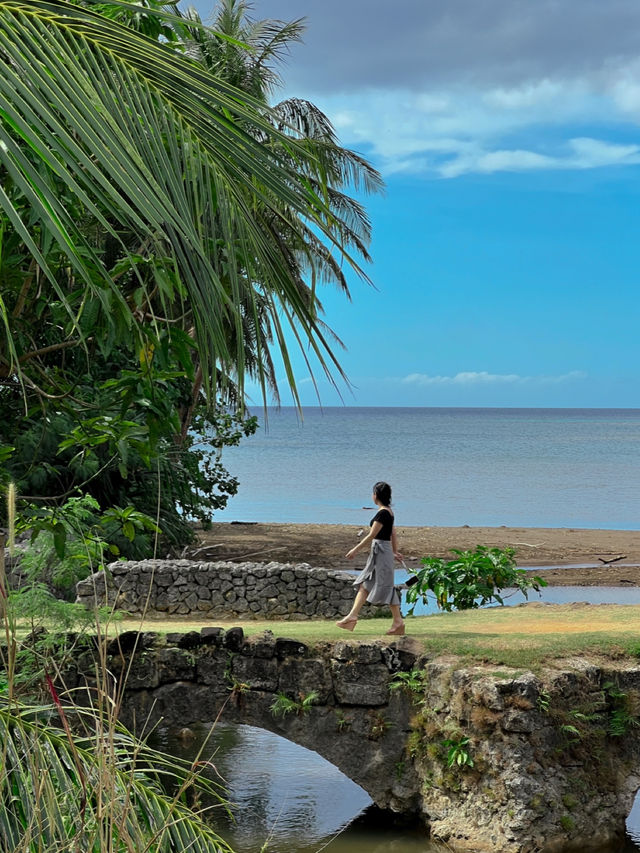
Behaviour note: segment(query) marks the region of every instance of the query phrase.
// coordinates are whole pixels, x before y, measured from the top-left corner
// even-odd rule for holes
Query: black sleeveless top
[[[390,541],[394,522],[394,515],[386,509],[380,509],[376,515],[370,520],[370,528],[374,522],[379,522],[382,526],[382,528],[377,535],[376,538],[381,540]]]

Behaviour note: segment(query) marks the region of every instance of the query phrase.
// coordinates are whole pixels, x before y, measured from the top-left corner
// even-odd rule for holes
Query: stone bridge
[[[242,628],[209,628],[184,634],[126,633],[110,643],[107,665],[117,683],[127,677],[121,717],[132,729],[160,719],[177,728],[217,719],[248,724],[272,731],[323,756],[366,790],[378,806],[420,820],[433,837],[446,841],[451,849],[479,853],[556,853],[573,850],[615,850],[624,833],[624,824],[640,782],[640,666],[630,660],[598,664],[581,658],[565,661],[540,675],[501,667],[462,666],[458,658],[431,658],[407,636],[390,643],[359,643],[351,640],[309,647],[295,639],[276,638],[269,632],[246,639]],[[95,660],[89,649],[78,656],[65,678],[70,687],[90,682]],[[291,712],[284,717],[271,710],[275,700],[291,699]],[[407,683],[399,689],[392,688],[399,680]]]

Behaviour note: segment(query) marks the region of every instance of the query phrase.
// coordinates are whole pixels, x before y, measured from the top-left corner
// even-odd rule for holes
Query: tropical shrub
[[[423,567],[414,574],[417,580],[407,591],[406,598],[412,613],[419,598],[426,604],[429,594],[434,595],[439,608],[445,611],[475,609],[493,601],[504,604],[500,592],[506,588],[515,588],[527,597],[530,590],[538,591],[548,583],[538,576],[529,577],[524,570],[516,568],[515,549],[508,548],[502,549],[478,546],[472,551],[452,550],[456,557],[448,561],[441,558],[425,557],[421,562]]]

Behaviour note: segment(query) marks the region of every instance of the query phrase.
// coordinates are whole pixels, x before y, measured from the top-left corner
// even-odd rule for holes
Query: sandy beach
[[[408,566],[417,566],[422,556],[452,557],[450,548],[468,549],[480,545],[492,547],[512,547],[516,550],[518,563],[522,568],[545,567],[544,576],[551,585],[606,586],[640,585],[640,531],[577,529],[570,528],[406,527],[399,526],[398,543]],[[365,557],[358,555],[354,561],[345,560],[344,554],[356,543],[365,528],[353,525],[231,523],[214,523],[208,531],[198,531],[198,542],[184,556],[210,560],[300,562],[327,568],[357,568]]]

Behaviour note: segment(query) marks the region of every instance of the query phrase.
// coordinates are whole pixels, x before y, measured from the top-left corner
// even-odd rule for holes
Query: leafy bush
[[[42,582],[62,597],[73,595],[76,583],[94,572],[104,568],[104,564],[120,556],[123,542],[143,551],[150,549],[151,535],[159,531],[152,518],[132,508],[112,507],[102,513],[97,501],[90,494],[68,499],[62,506],[39,506],[28,504],[20,515],[17,527],[19,532],[30,532],[30,542],[21,555],[20,570],[30,583]]]
[[[438,606],[443,611],[474,609],[493,601],[504,604],[500,592],[506,588],[516,588],[527,597],[530,589],[538,591],[548,583],[537,576],[529,578],[524,570],[516,568],[515,551],[510,548],[501,549],[478,546],[474,551],[451,550],[458,556],[449,562],[441,558],[426,557],[421,560],[423,567],[414,574],[419,580],[407,590],[407,602],[413,605],[409,613],[412,613],[419,598],[426,603],[429,592],[435,595]]]
[[[88,494],[96,500],[101,511],[127,507],[157,521],[163,535],[163,547],[180,547],[194,540],[193,522],[208,523],[216,509],[224,508],[229,497],[237,492],[238,482],[220,462],[224,447],[237,445],[243,436],[249,436],[257,430],[257,419],[199,402],[190,413],[189,427],[183,436],[180,415],[191,403],[191,386],[175,354],[175,345],[157,337],[153,363],[132,363],[132,356],[122,349],[111,353],[107,360],[93,353],[90,373],[77,355],[72,381],[65,386],[68,395],[52,412],[32,404],[26,414],[20,403],[19,389],[0,388],[0,406],[5,414],[0,423],[0,490],[4,480],[14,479],[19,496],[27,496],[32,505],[55,507],[76,496]],[[136,559],[151,556],[153,540],[149,529],[134,525],[134,537],[129,536],[132,527],[113,519],[118,539],[109,538],[127,558]],[[4,521],[4,511],[0,506],[0,526]]]
[[[412,670],[408,672],[396,672],[389,685],[390,691],[397,691],[402,689],[408,692],[413,696],[413,700],[417,703],[420,699],[424,692],[424,683],[425,673],[420,670]]]

